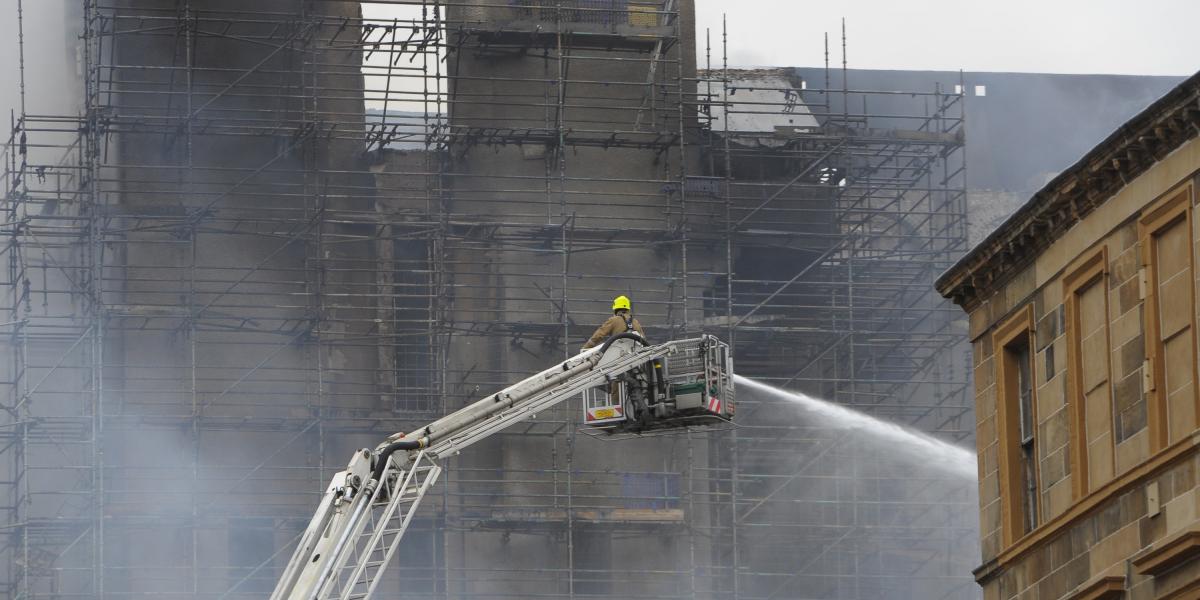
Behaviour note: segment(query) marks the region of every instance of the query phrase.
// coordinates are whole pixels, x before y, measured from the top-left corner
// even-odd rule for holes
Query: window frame
[[[1063,279],[1063,291],[1065,311],[1065,331],[1067,339],[1067,397],[1070,425],[1068,429],[1073,500],[1078,500],[1089,494],[1090,483],[1088,444],[1086,425],[1086,401],[1082,383],[1082,332],[1080,328],[1079,294],[1094,285],[1100,285],[1104,304],[1105,324],[1105,368],[1109,391],[1108,405],[1110,430],[1114,440],[1112,467],[1115,475],[1115,430],[1116,420],[1113,414],[1113,400],[1111,327],[1108,282],[1108,253],[1106,244],[1084,254],[1071,265]]]
[[[1193,185],[1188,182],[1174,188],[1144,209],[1138,219],[1138,233],[1142,257],[1141,279],[1143,310],[1143,326],[1146,362],[1142,369],[1150,368],[1150,373],[1143,372],[1143,393],[1146,399],[1150,454],[1153,454],[1169,446],[1168,408],[1166,395],[1162,392],[1165,385],[1165,363],[1162,359],[1164,348],[1159,320],[1157,257],[1154,239],[1157,234],[1184,218],[1189,244],[1188,263],[1192,279],[1188,289],[1191,295],[1189,304],[1192,348],[1194,357],[1200,357],[1197,347],[1195,245],[1196,241],[1193,216]],[[1200,382],[1196,360],[1192,360],[1193,402],[1200,417]]]
[[[1036,502],[1035,526],[1028,531],[1024,531],[1023,477],[1021,476],[1020,399],[1014,396],[1016,402],[1010,401],[1010,395],[1020,391],[1015,389],[1019,370],[1009,360],[1010,348],[1023,341],[1029,347],[1029,368],[1032,379],[1030,405],[1034,412],[1033,466],[1034,484],[1039,496],[1042,491],[1037,453],[1037,394],[1036,341],[1032,305],[1026,304],[997,327],[992,336],[995,378],[999,453],[1002,536],[1005,548],[1037,530],[1044,523],[1041,501]]]

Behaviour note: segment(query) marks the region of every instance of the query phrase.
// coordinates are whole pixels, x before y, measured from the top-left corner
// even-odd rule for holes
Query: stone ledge
[[[1194,559],[1200,556],[1200,529],[1194,527],[1181,533],[1161,541],[1154,543],[1151,547],[1132,558],[1131,562],[1136,572],[1140,574],[1146,574],[1157,577],[1184,563]]]
[[[1084,583],[1067,594],[1063,600],[1117,600],[1125,596],[1125,578],[1119,566],[1107,570],[1099,575]]]
[[[1162,595],[1155,596],[1155,600],[1193,600],[1200,596],[1200,578],[1187,584],[1177,589]]]
[[[1005,285],[1040,254],[1098,207],[1171,153],[1191,140],[1200,129],[1200,73],[1196,73],[1127,122],[1078,161],[1064,170],[935,281],[935,288],[944,296],[970,312]]]

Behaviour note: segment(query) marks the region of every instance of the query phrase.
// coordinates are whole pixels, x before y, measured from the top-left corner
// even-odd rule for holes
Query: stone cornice
[[[1161,159],[1200,133],[1200,71],[1170,91],[1119,128],[1077,162],[1052,180],[986,238],[937,279],[936,287],[939,292],[969,312],[1032,262],[1042,252],[1078,222]]]

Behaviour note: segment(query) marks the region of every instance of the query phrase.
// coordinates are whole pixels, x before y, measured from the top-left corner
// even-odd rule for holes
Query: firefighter
[[[645,338],[645,334],[639,321],[632,316],[630,299],[622,294],[614,299],[612,307],[614,315],[606,320],[592,335],[582,348],[584,350],[598,346],[614,335],[632,331]]]

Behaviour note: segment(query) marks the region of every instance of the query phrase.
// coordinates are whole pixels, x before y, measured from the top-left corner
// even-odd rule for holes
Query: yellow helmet
[[[631,310],[631,304],[629,298],[623,295],[614,298],[612,309],[615,312],[619,310]]]

